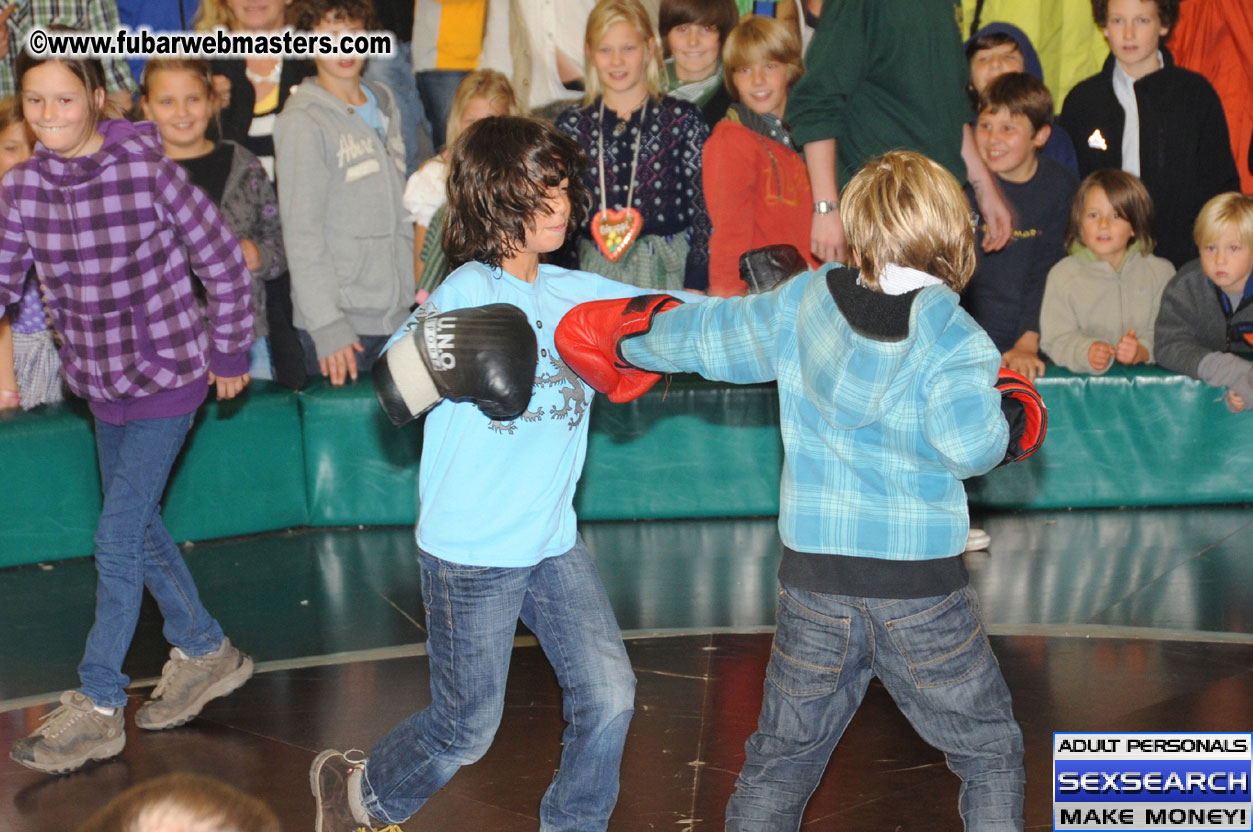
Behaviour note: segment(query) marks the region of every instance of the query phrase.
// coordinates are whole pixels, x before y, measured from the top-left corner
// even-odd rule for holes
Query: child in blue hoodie
[[[876,675],[924,739],[940,749],[962,782],[960,808],[967,829],[1021,829],[1024,782],[1022,738],[962,560],[969,524],[963,479],[986,472],[1007,459],[1007,448],[1015,446],[996,386],[1001,357],[990,339],[957,302],[975,267],[974,239],[961,187],[948,171],[920,154],[896,150],[871,161],[847,184],[841,206],[855,269],[832,265],[795,276],[767,294],[678,305],[652,317],[650,331],[616,342],[624,379],[641,372],[697,372],[710,379],[742,383],[777,380],[785,451],[779,522],[784,551],[779,573],[777,621],[758,729],[746,743],[746,759],[727,809],[727,830],[795,829],[839,739]],[[576,359],[580,345],[564,346],[563,329],[580,327],[593,312],[580,306],[561,323],[556,337],[564,359],[580,373],[597,371]]]

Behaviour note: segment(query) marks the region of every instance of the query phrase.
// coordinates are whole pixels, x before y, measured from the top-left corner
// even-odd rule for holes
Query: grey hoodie
[[[275,122],[276,171],[283,236],[291,276],[294,323],[311,334],[319,360],[365,336],[391,335],[404,322],[413,299],[413,228],[402,205],[404,161],[403,141],[393,94],[385,85],[362,79],[362,84],[375,94],[386,128],[387,144],[350,106],[319,85],[315,77],[308,78],[296,89]]]

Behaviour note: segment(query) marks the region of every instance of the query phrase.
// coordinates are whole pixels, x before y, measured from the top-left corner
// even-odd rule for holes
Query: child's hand
[[[334,352],[319,361],[320,370],[324,376],[329,378],[333,386],[342,386],[348,377],[354,382],[358,380],[358,372],[356,358],[356,353],[362,353],[366,350],[358,340]]]
[[[1117,346],[1115,356],[1118,362],[1129,365],[1143,363],[1148,360],[1148,351],[1137,339],[1135,329],[1131,329],[1121,338]]]
[[[259,249],[253,241],[249,240],[241,240],[240,245],[247,268],[251,271],[255,271],[261,267],[261,255]]]
[[[209,384],[216,385],[216,395],[219,402],[231,399],[238,395],[250,383],[250,375],[246,373],[239,376],[229,377],[217,376],[210,371],[208,378]]]
[[[0,411],[19,407],[20,403],[20,394],[18,390],[10,389],[0,389]]]
[[[1094,342],[1089,348],[1088,353],[1088,361],[1093,370],[1099,372],[1105,370],[1109,365],[1115,354],[1115,348],[1106,342]]]
[[[1233,391],[1235,390],[1228,389],[1225,397],[1228,410],[1234,413],[1242,412],[1244,409],[1244,399],[1238,394]]]
[[[1020,373],[1031,381],[1045,373],[1045,364],[1037,353],[1015,347],[1002,354],[1002,366]]]

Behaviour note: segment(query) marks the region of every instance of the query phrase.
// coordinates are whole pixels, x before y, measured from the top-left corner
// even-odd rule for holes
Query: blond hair
[[[962,291],[975,269],[974,235],[968,203],[957,180],[943,167],[916,151],[893,151],[868,161],[846,185],[840,208],[850,251],[860,262],[863,285],[879,291],[879,277],[887,263],[916,269],[937,277],[955,291]]]
[[[232,31],[238,29],[239,23],[230,9],[227,0],[201,0],[200,5],[192,20],[192,30],[197,31],[209,31],[217,27],[221,27]],[[293,5],[288,5],[285,11],[285,18],[288,23],[293,22]]]
[[[445,146],[451,148],[456,142],[462,131],[460,124],[462,117],[470,102],[476,98],[492,101],[501,100],[505,105],[507,111],[499,115],[523,116],[513,88],[507,77],[498,71],[487,69],[481,69],[472,72],[461,81],[455,90],[448,117],[445,139]]]
[[[144,781],[131,787],[110,801],[79,828],[77,832],[158,832],[175,829],[191,832],[280,832],[281,828],[276,815],[266,804],[234,787],[213,778],[186,772],[178,772]]]
[[[599,77],[591,63],[591,55],[612,25],[621,22],[627,23],[635,28],[647,47],[651,48],[651,57],[645,61],[644,80],[650,96],[656,97],[661,95],[662,83],[661,45],[648,12],[638,0],[599,0],[589,15],[585,32],[585,47],[588,54],[588,69],[584,74],[585,93],[584,104],[591,104],[601,93]]]
[[[1253,195],[1247,195],[1232,191],[1220,194],[1207,201],[1199,213],[1195,222],[1193,232],[1194,240],[1199,248],[1220,235],[1224,226],[1234,226],[1238,231],[1241,241],[1245,246],[1253,248]]]
[[[193,31],[208,31],[220,26],[229,30],[236,28],[237,22],[226,1],[227,0],[201,0],[200,5],[192,21]]]
[[[739,68],[761,61],[773,61],[785,65],[787,72],[787,83],[789,90],[802,75],[804,70],[800,43],[796,35],[786,24],[774,18],[752,15],[740,20],[727,37],[722,53],[724,83],[733,100],[739,100],[739,94],[734,83],[734,74]]]

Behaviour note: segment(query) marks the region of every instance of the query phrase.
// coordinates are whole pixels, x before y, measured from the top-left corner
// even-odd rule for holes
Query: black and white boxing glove
[[[529,406],[538,360],[536,337],[524,312],[514,305],[498,303],[429,316],[416,322],[416,327],[393,344],[373,366],[372,377],[379,402],[392,423],[399,426],[413,420],[443,399],[474,402],[487,416],[501,421],[518,417]]]

